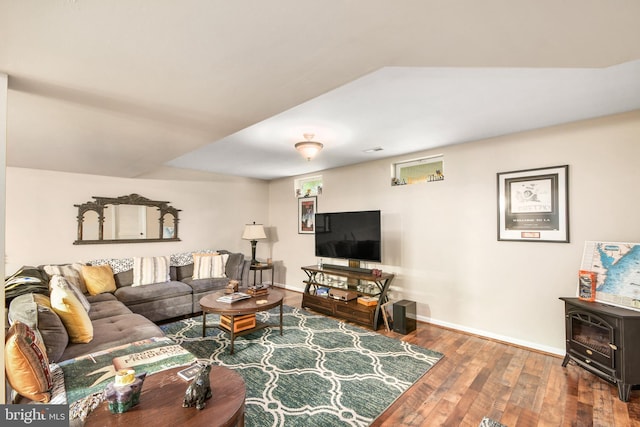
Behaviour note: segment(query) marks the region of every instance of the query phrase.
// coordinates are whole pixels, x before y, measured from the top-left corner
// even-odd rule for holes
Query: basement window
[[[391,182],[392,186],[405,185],[426,182],[440,181],[444,180],[443,159],[443,155],[432,156],[409,160],[392,164],[392,171]]]
[[[303,197],[316,196],[322,194],[322,177],[320,174],[319,176],[315,176],[297,179],[295,180],[294,185],[295,197]]]

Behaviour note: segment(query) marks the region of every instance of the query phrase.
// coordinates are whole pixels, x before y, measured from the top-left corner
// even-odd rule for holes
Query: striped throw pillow
[[[225,268],[229,255],[230,254],[206,253],[193,253],[194,265],[193,279],[223,278],[227,277],[225,273]]]
[[[160,257],[134,257],[133,262],[133,281],[132,286],[139,286],[158,283],[164,283],[170,281],[170,265],[168,256],[162,256]]]
[[[86,293],[87,291],[84,281],[81,274],[81,271],[83,264],[79,263],[72,263],[74,264],[56,265],[47,265],[43,266],[44,271],[50,276],[58,275],[62,276],[72,285],[79,289],[82,293]]]

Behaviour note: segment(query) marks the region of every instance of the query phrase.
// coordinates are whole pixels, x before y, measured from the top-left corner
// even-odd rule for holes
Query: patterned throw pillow
[[[49,362],[43,345],[33,330],[21,322],[15,322],[10,328],[7,333],[4,352],[6,376],[13,389],[23,396],[35,401],[44,402],[49,402],[51,398],[52,379],[49,368]]]
[[[133,282],[132,286],[139,286],[151,284],[168,282],[170,279],[170,265],[168,256],[162,256],[160,257],[135,257],[133,260]]]
[[[73,343],[87,343],[93,340],[93,326],[87,312],[72,291],[68,287],[58,286],[52,286],[51,290],[50,299],[51,307],[61,319],[66,329],[69,336],[69,340]]]
[[[41,337],[47,353],[47,356],[50,362],[55,362],[59,360],[67,346],[69,341],[68,333],[60,318],[51,307],[50,300],[48,296],[40,294],[31,293],[18,296],[12,300],[9,308],[8,319],[11,325],[17,322],[23,323],[33,329]]]
[[[106,264],[107,265],[91,266],[82,266],[82,275],[88,291],[90,295],[96,295],[102,293],[116,292],[116,285],[113,271],[110,265]]]
[[[83,293],[87,292],[84,281],[81,275],[81,269],[83,264],[79,263],[72,263],[74,264],[58,265],[46,265],[42,267],[46,273],[50,276],[59,275],[64,277],[70,283],[78,288]]]
[[[226,277],[225,270],[225,266],[229,256],[229,254],[208,253],[193,253],[194,264],[193,279],[224,278]]]
[[[75,296],[81,304],[87,313],[90,311],[91,306],[89,302],[85,296],[78,288],[67,281],[67,279],[59,275],[55,275],[51,277],[49,285],[50,289],[53,289],[54,287],[65,288]]]

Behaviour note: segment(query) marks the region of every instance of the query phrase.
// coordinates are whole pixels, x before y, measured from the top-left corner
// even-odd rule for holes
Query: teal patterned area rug
[[[228,336],[216,328],[207,329],[207,336],[202,339],[202,316],[196,317],[161,326],[167,335],[201,360],[233,369],[243,377],[247,387],[245,422],[247,426],[367,426],[438,361],[442,358],[442,354],[381,335],[375,332],[346,324],[337,320],[284,305],[284,334],[280,337],[279,328],[268,328],[236,339],[233,356],[229,354]],[[258,314],[258,322],[278,323],[279,308]],[[207,324],[218,322],[217,315],[207,315]]]

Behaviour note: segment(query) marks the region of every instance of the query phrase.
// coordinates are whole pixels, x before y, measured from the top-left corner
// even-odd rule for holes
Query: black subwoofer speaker
[[[403,334],[408,334],[416,329],[416,305],[415,301],[403,300],[393,303],[393,331]]]

